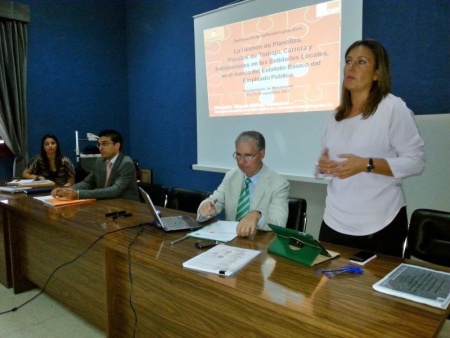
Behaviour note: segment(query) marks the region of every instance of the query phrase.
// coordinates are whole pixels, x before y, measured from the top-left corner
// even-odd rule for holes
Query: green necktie
[[[237,211],[236,216],[236,220],[239,221],[250,211],[250,198],[249,183],[251,182],[250,178],[246,178],[245,183],[242,188],[238,203]]]

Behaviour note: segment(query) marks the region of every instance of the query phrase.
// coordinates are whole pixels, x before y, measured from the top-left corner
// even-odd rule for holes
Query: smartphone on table
[[[213,247],[220,243],[219,241],[213,240],[203,240],[205,241],[200,241],[195,243],[195,246],[199,249],[201,249]]]
[[[356,264],[359,265],[365,265],[377,257],[375,253],[374,252],[362,250],[363,251],[359,251],[353,255],[349,258],[350,263]]]

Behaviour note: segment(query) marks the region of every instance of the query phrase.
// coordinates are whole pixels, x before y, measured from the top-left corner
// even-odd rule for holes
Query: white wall
[[[404,188],[409,210],[408,209],[409,216],[416,208],[426,208],[446,211],[450,211],[450,114],[442,114],[438,115],[425,115],[415,116],[421,135],[425,141],[426,167],[422,175],[409,178],[404,181]]]
[[[439,114],[437,115],[416,115],[416,119],[421,135],[425,141],[426,163],[426,167],[423,175],[408,178],[404,180],[404,189],[408,206],[408,218],[414,210],[420,208],[426,208],[450,211],[450,114]],[[315,183],[291,181],[290,197],[301,197],[307,200],[307,209],[308,217],[307,232],[318,238],[319,231],[325,205],[326,190],[326,186],[323,182]]]

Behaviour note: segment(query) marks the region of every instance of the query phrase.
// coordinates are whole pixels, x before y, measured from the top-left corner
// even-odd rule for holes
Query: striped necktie
[[[236,216],[236,220],[239,221],[250,211],[250,198],[249,183],[251,182],[250,178],[246,178],[245,183],[242,188],[238,203],[237,211]]]
[[[106,174],[105,185],[103,186],[107,187],[108,182],[112,167],[112,161],[111,163],[108,159],[106,162]]]

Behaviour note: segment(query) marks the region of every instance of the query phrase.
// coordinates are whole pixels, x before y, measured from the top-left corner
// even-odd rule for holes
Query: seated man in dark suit
[[[120,152],[123,142],[122,134],[114,130],[104,130],[99,133],[98,145],[101,155],[96,161],[93,169],[85,179],[81,182],[77,183],[70,188],[57,188],[52,191],[52,196],[57,197],[65,197],[69,199],[83,199],[87,198],[104,199],[122,198],[132,200],[139,201],[139,196],[138,191],[135,165],[129,156],[125,156]]]
[[[239,221],[236,231],[239,237],[251,237],[256,233],[257,229],[261,230],[270,231],[268,224],[272,224],[285,227],[288,216],[288,197],[290,185],[286,179],[266,166],[263,162],[265,155],[265,140],[263,135],[256,131],[245,131],[238,136],[235,142],[235,152],[233,156],[236,160],[238,167],[226,173],[223,181],[210,197],[201,202],[197,212],[197,221],[202,222],[210,219],[225,210],[225,219],[229,221]]]

